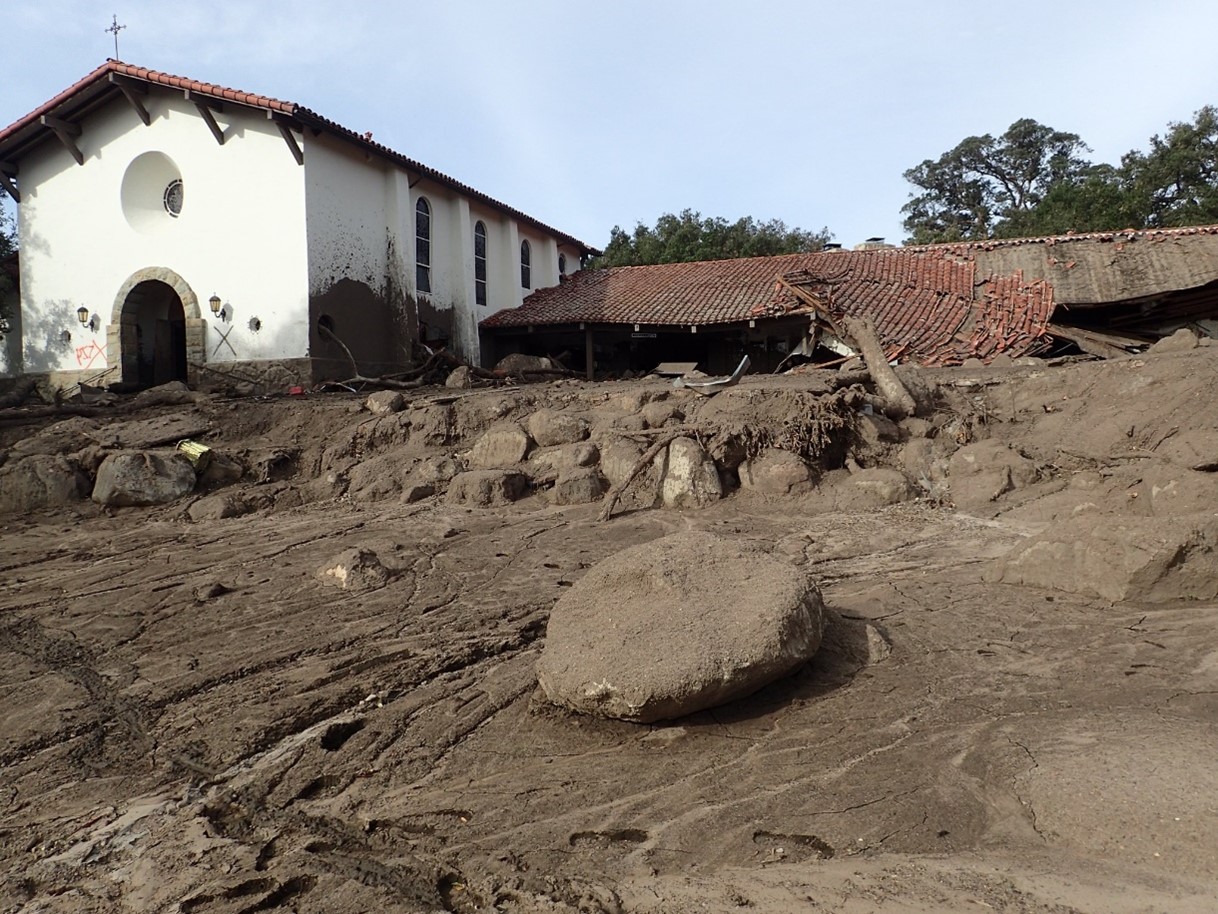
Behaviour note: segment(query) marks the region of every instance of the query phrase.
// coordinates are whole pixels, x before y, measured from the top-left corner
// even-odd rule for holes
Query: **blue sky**
[[[707,216],[777,218],[809,230],[827,226],[847,247],[874,235],[902,238],[900,209],[910,194],[902,171],[947,150],[968,135],[1000,132],[1021,116],[1082,135],[1097,161],[1111,161],[1218,98],[1218,4],[1208,0],[1095,0],[797,2],[793,0],[619,0],[613,3],[484,0],[416,2],[168,2],[164,0],[2,0],[3,63],[0,72],[0,125],[12,122],[113,55],[111,13],[128,27],[120,34],[120,57],[127,62],[298,102],[475,187],[595,246],[604,245],[614,224],[626,227],[689,207]]]

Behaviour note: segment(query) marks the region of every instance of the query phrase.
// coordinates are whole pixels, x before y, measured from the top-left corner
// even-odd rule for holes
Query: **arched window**
[[[531,248],[527,239],[521,241],[520,250],[521,272],[521,286],[526,289],[531,289]]]
[[[565,276],[567,271],[566,268],[566,259],[565,254],[561,253],[560,252],[558,260],[558,267],[560,276]]]
[[[475,301],[477,305],[487,306],[487,231],[483,222],[479,220],[474,227],[474,267],[475,289]]]
[[[431,293],[430,277],[431,254],[431,212],[429,204],[426,198],[420,197],[416,205],[416,291],[420,293]]]

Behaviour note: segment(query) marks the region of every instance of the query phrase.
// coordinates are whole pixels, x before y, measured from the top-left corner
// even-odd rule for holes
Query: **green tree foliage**
[[[0,205],[0,260],[4,259],[17,250],[17,239],[15,222],[10,212]],[[8,317],[8,300],[12,291],[12,284],[6,272],[0,269],[0,317]]]
[[[669,213],[660,216],[653,228],[638,222],[632,233],[614,226],[603,254],[592,261],[592,268],[698,261],[818,251],[833,237],[826,227],[815,232],[789,227],[781,220],[757,221],[748,216],[731,223],[722,218],[703,218],[700,213],[687,209],[676,215]]]
[[[904,174],[916,189],[902,211],[911,244],[1153,227],[1171,227],[1218,222],[1218,108],[1209,105],[1196,112],[1193,122],[1170,123],[1165,134],[1151,137],[1146,152],[1134,150],[1122,157],[1120,166],[1088,163],[1081,155],[1088,149],[1077,135],[1056,131],[1027,119],[1015,122],[1001,137],[970,137],[937,160],[927,160]]]
[[[1091,164],[1081,155],[1089,150],[1077,134],[1058,131],[1030,119],[1020,119],[998,138],[988,135],[969,137],[936,160],[927,160],[905,172],[905,178],[920,189],[903,208],[905,227],[914,243],[990,238],[1004,223],[1036,209],[1055,185],[1083,181]]]
[[[1173,227],[1218,222],[1218,108],[1207,106],[1196,112],[1194,122],[1171,123],[1163,136],[1152,136],[1146,153],[1131,151],[1122,158],[1122,170],[1144,225],[1152,227]]]

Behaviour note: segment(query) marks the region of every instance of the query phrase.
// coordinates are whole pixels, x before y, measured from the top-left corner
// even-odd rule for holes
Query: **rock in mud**
[[[818,589],[795,567],[749,544],[707,533],[686,532],[624,550],[596,565],[557,602],[550,617],[544,650],[538,664],[539,685],[550,701],[578,712],[646,723],[676,718],[746,696],[807,663],[821,644],[824,606]]]
[[[879,507],[896,504],[909,500],[914,494],[905,476],[898,470],[881,467],[863,469],[851,475],[845,482],[843,489],[839,494],[839,505],[843,508],[854,510]]]
[[[739,468],[739,475],[742,488],[769,495],[798,495],[810,491],[813,485],[811,470],[805,461],[796,454],[776,448],[767,448],[753,458],[742,463]]]
[[[187,514],[192,521],[197,522],[210,521],[242,516],[251,512],[255,508],[237,493],[221,493],[198,499],[187,510]]]
[[[676,438],[657,459],[661,467],[661,498],[665,507],[676,508],[692,507],[697,508],[706,507],[720,499],[723,493],[722,484],[713,460],[695,440],[688,438]]]
[[[545,357],[534,356],[517,353],[513,353],[506,356],[495,365],[495,371],[511,373],[518,373],[526,371],[551,370],[554,366],[552,361]]]
[[[582,418],[550,409],[539,409],[530,415],[527,423],[529,433],[540,447],[569,444],[584,440],[589,434],[589,423]]]
[[[556,474],[568,469],[596,466],[600,456],[597,446],[588,441],[574,444],[543,448],[533,451],[528,458],[528,467],[530,474],[536,477]]]
[[[987,440],[965,446],[954,453],[950,459],[948,471],[951,498],[957,507],[965,510],[985,508],[1008,492],[1023,488],[1035,482],[1038,476],[1036,465],[1017,451],[1002,442]]]
[[[532,443],[529,435],[516,423],[506,423],[489,428],[475,443],[469,455],[469,463],[472,468],[492,468],[513,466],[523,461],[529,450]]]
[[[0,472],[0,513],[20,513],[64,504],[84,498],[89,490],[88,479],[77,466],[62,456],[44,455],[33,455],[4,467]]]
[[[560,473],[552,491],[552,498],[555,504],[562,505],[585,504],[599,500],[605,493],[605,485],[596,467],[575,467]]]
[[[1212,512],[1172,518],[1075,516],[1055,523],[999,561],[985,573],[988,581],[1024,585],[1098,597],[1113,601],[1168,602],[1178,600],[1211,600],[1218,597],[1218,519]]]
[[[451,480],[447,493],[447,501],[451,504],[461,504],[478,507],[486,507],[504,505],[516,500],[524,494],[528,485],[527,477],[522,473],[512,470],[489,469],[469,471],[459,474]]]
[[[93,501],[108,506],[145,506],[170,503],[193,490],[196,480],[195,470],[185,457],[177,454],[163,455],[150,452],[111,454],[99,466],[92,494]]]
[[[397,391],[386,390],[373,393],[365,400],[365,408],[375,415],[383,415],[400,412],[404,408],[405,400],[401,393]]]
[[[607,445],[602,447],[600,465],[602,473],[611,485],[617,485],[626,479],[642,455],[644,448],[636,442],[627,439],[617,438]]]
[[[1172,334],[1159,340],[1147,349],[1145,355],[1158,355],[1190,351],[1198,347],[1199,343],[1199,337],[1194,331],[1184,326]]]
[[[657,400],[649,403],[642,407],[641,413],[649,428],[661,428],[667,423],[678,423],[684,420],[684,412],[674,404],[670,402]]]
[[[384,586],[390,578],[389,571],[382,565],[375,551],[362,548],[354,548],[345,551],[319,569],[318,576],[325,582],[334,584],[345,590],[361,591],[374,589]]]
[[[454,369],[447,377],[445,381],[445,387],[452,389],[471,389],[475,386],[475,382],[473,372],[469,366],[461,365]]]

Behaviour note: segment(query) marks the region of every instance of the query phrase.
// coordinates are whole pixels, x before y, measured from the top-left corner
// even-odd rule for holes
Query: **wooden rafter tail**
[[[219,145],[225,145],[225,136],[215,117],[213,112],[224,110],[221,102],[188,89],[183,91],[186,99],[193,104]]]
[[[150,115],[142,99],[147,96],[147,87],[140,83],[127,79],[115,73],[110,73],[108,78],[110,83],[116,86],[121,92],[145,126],[150,126]]]
[[[276,126],[298,165],[304,166],[304,154],[292,130],[289,122],[281,116],[277,116],[274,112],[268,111],[267,116]]]
[[[76,142],[76,138],[81,136],[82,130],[79,124],[75,124],[49,115],[41,115],[40,123],[54,132],[59,140],[68,150],[80,166],[84,164],[84,156]]]
[[[0,189],[2,189],[18,204],[21,202],[20,193],[12,179],[18,174],[18,168],[16,164],[5,162],[0,162]]]

